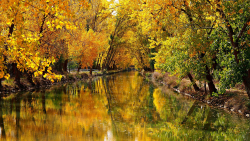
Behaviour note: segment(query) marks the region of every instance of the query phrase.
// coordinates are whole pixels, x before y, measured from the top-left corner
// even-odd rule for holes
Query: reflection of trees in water
[[[78,84],[74,87],[71,87],[72,85],[68,87],[57,87],[50,89],[46,91],[42,90],[41,92],[37,93],[33,92],[29,92],[24,94],[19,94],[14,98],[10,98],[10,100],[3,100],[4,106],[4,112],[2,112],[2,100],[0,100],[0,114],[1,134],[2,132],[1,138],[3,138],[6,132],[4,132],[6,129],[2,123],[1,125],[1,119],[7,126],[7,137],[11,139],[14,134],[16,138],[29,138],[26,140],[34,140],[34,138],[42,138],[47,137],[52,135],[58,137],[69,138],[72,134],[73,138],[81,135],[81,138],[87,138],[89,136],[95,138],[103,138],[108,129],[104,128],[105,124],[110,123],[106,119],[106,112],[99,100],[100,97],[92,95],[90,89],[85,87],[86,90],[84,92],[84,85]],[[97,124],[104,121],[105,121],[103,125]],[[6,117],[2,119],[2,115],[6,115]]]
[[[117,130],[116,123],[115,123],[113,114],[111,105],[112,101],[110,88],[109,85],[109,81],[107,77],[105,75],[102,80],[104,82],[101,84],[105,84],[105,85],[101,87],[104,88],[104,91],[106,95],[108,103],[108,114],[110,115],[112,123],[111,122],[113,129],[114,132],[117,136]]]
[[[152,111],[154,107],[153,104],[153,94],[154,88],[151,84],[149,87],[148,105],[148,109],[150,110],[147,110],[147,114],[146,114],[148,121],[152,121],[153,119]]]
[[[201,105],[196,101],[195,101],[189,110],[183,121],[182,120],[181,124],[186,124],[186,126],[194,128],[194,126],[195,126],[201,130],[214,131],[218,131],[220,128],[220,131],[225,131],[228,129],[229,125],[228,126],[229,121],[228,118],[224,119],[224,123],[226,124],[215,124],[219,119],[220,117],[217,115],[219,114],[217,110],[213,109],[206,105]],[[190,117],[189,123],[187,123],[187,121]],[[195,121],[193,120],[194,118],[195,120]],[[219,121],[218,123],[220,123]]]
[[[3,117],[3,116],[2,101],[3,103],[2,98],[2,96],[0,96],[0,120],[1,134],[1,138],[5,138],[6,136],[4,124]]]
[[[27,99],[29,107],[31,110],[32,111],[33,111],[32,98],[32,92],[29,92],[27,96],[28,97],[23,100],[27,101],[25,100]]]
[[[19,96],[18,95],[15,99],[15,103],[16,113],[16,138],[19,139],[19,130],[21,130],[20,125],[20,102],[21,100]]]
[[[82,82],[70,84],[67,88],[68,94],[71,99],[71,103],[75,103],[77,106],[70,105],[73,106],[71,107],[77,108],[79,114],[80,114],[81,118],[84,122],[81,129],[81,134],[94,138],[99,136],[100,138],[99,132],[100,134],[101,129],[97,123],[101,122],[105,122],[109,123],[109,119],[107,119],[108,114],[106,111],[106,107],[104,106],[107,102],[106,101],[106,96],[96,93],[97,91],[95,84],[95,82],[91,80],[87,81],[89,82]],[[67,106],[65,108],[69,106],[67,104]],[[102,128],[106,130],[108,129]],[[101,135],[102,136],[105,134]]]
[[[181,98],[180,96],[175,94],[174,92],[170,91],[166,94],[161,92],[160,88],[156,88],[153,93],[154,100],[154,104],[156,107],[156,109],[159,114],[162,121],[172,122],[179,118],[184,118],[183,111],[185,114],[187,107],[191,106],[190,105],[186,99]]]
[[[130,134],[136,132],[136,126],[139,125],[139,126],[144,125],[144,122],[157,122],[157,114],[153,102],[153,92],[154,88],[152,85],[150,86],[144,82],[142,77],[138,76],[130,75],[121,76],[113,75],[114,76],[109,76],[101,78],[100,77],[100,81],[96,81],[96,88],[95,92],[100,93],[106,96],[108,102],[107,105],[108,112],[111,118],[113,130],[114,135],[118,138],[128,138],[128,136],[135,138],[135,134]]]
[[[181,124],[185,124],[188,119],[188,117],[192,114],[194,110],[197,106],[198,102],[196,100],[192,105],[184,119],[181,123]]]
[[[162,120],[161,123],[158,124],[156,133],[152,136],[158,136],[162,139],[175,140],[192,140],[196,139],[205,140],[234,140],[236,139],[241,140],[246,138],[247,136],[245,129],[250,130],[243,126],[239,127],[243,122],[236,119],[232,119],[230,115],[221,111],[214,109],[204,104],[202,106],[199,102],[195,101],[187,105],[183,104],[188,100],[181,98],[182,96],[172,93],[173,97],[175,94],[175,98],[170,98],[168,94],[162,94],[157,88],[154,92],[154,98],[155,98],[154,102]],[[157,101],[161,101],[165,104],[162,104]],[[178,114],[175,117],[173,113]],[[176,106],[178,103],[180,106]],[[169,108],[173,106],[175,108]],[[189,109],[186,108],[188,105]]]
[[[23,137],[32,140],[45,136],[47,140],[52,140],[51,135],[56,136],[55,140],[60,140],[59,136],[68,140],[70,135],[73,139],[98,140],[103,140],[111,131],[116,140],[124,138],[134,140],[147,140],[148,137],[163,140],[192,140],[196,139],[205,140],[214,139],[218,138],[224,140],[248,138],[249,124],[245,124],[245,121],[241,121],[236,118],[234,122],[229,115],[222,113],[207,106],[201,105],[197,102],[191,102],[181,96],[170,92],[166,94],[161,93],[160,89],[156,88],[149,84],[144,82],[142,77],[135,75],[122,74],[125,76],[119,75],[115,75],[103,77],[87,82],[79,82],[62,86],[58,86],[49,90],[43,90],[38,93],[32,92],[21,94],[16,97],[9,100],[4,100],[0,99],[0,124],[3,136],[9,137],[11,131],[16,132],[16,137]]]

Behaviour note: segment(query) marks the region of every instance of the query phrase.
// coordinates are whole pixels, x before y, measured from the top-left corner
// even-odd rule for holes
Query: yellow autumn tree
[[[53,56],[47,55],[56,47],[50,45],[49,48],[54,48],[49,50],[46,46],[44,38],[48,32],[46,31],[52,31],[64,28],[65,27],[69,27],[70,22],[65,22],[65,19],[72,17],[73,13],[71,13],[69,4],[71,1],[50,0],[46,1],[26,1],[15,0],[11,1],[1,1],[0,5],[1,19],[1,52],[3,56],[1,59],[0,71],[1,75],[0,79],[4,77],[8,79],[9,75],[7,69],[7,64],[12,64],[13,71],[15,74],[15,80],[17,84],[21,87],[20,82],[20,78],[21,72],[28,72],[31,77],[31,83],[33,76],[42,76],[45,74],[43,72],[49,73],[51,75],[43,76],[53,81],[53,79],[60,79],[60,77],[50,72],[51,68],[51,63],[52,65],[55,61],[56,56],[52,55]],[[80,1],[80,6],[84,7],[86,5],[85,1]],[[52,33],[61,33],[57,31]],[[44,51],[45,48],[48,51]]]
[[[79,64],[81,68],[83,68],[92,67],[94,62],[100,53],[104,50],[107,45],[107,38],[104,34],[96,32],[90,29],[89,31],[84,30],[76,35],[78,35],[77,40],[68,48],[70,49],[70,53]]]

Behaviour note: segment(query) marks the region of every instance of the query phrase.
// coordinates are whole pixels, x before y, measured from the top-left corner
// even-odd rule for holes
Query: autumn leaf
[[[242,14],[243,13],[243,9],[240,9],[239,12],[240,13]]]

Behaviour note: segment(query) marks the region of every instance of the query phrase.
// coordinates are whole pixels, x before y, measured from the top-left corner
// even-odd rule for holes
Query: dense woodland
[[[225,90],[233,86],[238,83],[243,83],[250,98],[250,0],[121,0],[117,1],[111,0],[1,0],[0,5],[0,55],[0,90],[2,87],[2,82],[10,77],[15,78],[15,83],[20,86],[20,77],[25,75],[30,83],[34,85],[34,78],[42,78],[47,79],[53,82],[58,81],[63,77],[59,74],[67,73],[68,66],[73,66],[77,68],[96,68],[104,71],[112,69],[126,68],[132,65],[139,70],[158,70],[169,73],[176,76],[180,79],[187,76],[191,81],[196,91],[201,89],[196,85],[196,81],[207,81],[211,94],[223,94]],[[213,80],[219,81],[219,86],[215,87]]]

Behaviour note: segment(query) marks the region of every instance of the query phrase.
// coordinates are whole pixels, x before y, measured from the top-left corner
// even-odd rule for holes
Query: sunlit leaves
[[[0,6],[0,11],[1,15],[0,22],[1,26],[0,30],[1,34],[0,38],[1,52],[4,56],[4,57],[0,59],[5,59],[4,62],[0,62],[4,66],[0,68],[1,75],[0,78],[8,77],[5,65],[11,63],[16,63],[19,70],[23,72],[26,71],[34,74],[34,77],[41,76],[43,71],[48,67],[48,74],[47,78],[53,81],[53,77],[61,77],[56,75],[51,72],[51,66],[60,55],[64,54],[65,59],[67,51],[65,47],[67,42],[67,37],[62,36],[64,29],[71,30],[76,28],[71,20],[74,14],[71,5],[72,1],[50,0],[45,1],[41,0],[31,1],[25,1],[13,0],[11,1],[1,1]],[[79,5],[83,8],[87,8],[88,2],[84,1],[77,1]]]
[[[70,47],[70,54],[74,56],[76,61],[79,63],[82,68],[91,67],[92,67],[94,62],[97,58],[100,53],[104,51],[107,46],[107,38],[105,34],[101,33],[96,33],[92,30],[86,31],[83,30],[83,31],[77,34],[78,35],[77,39],[73,45],[71,46]]]

